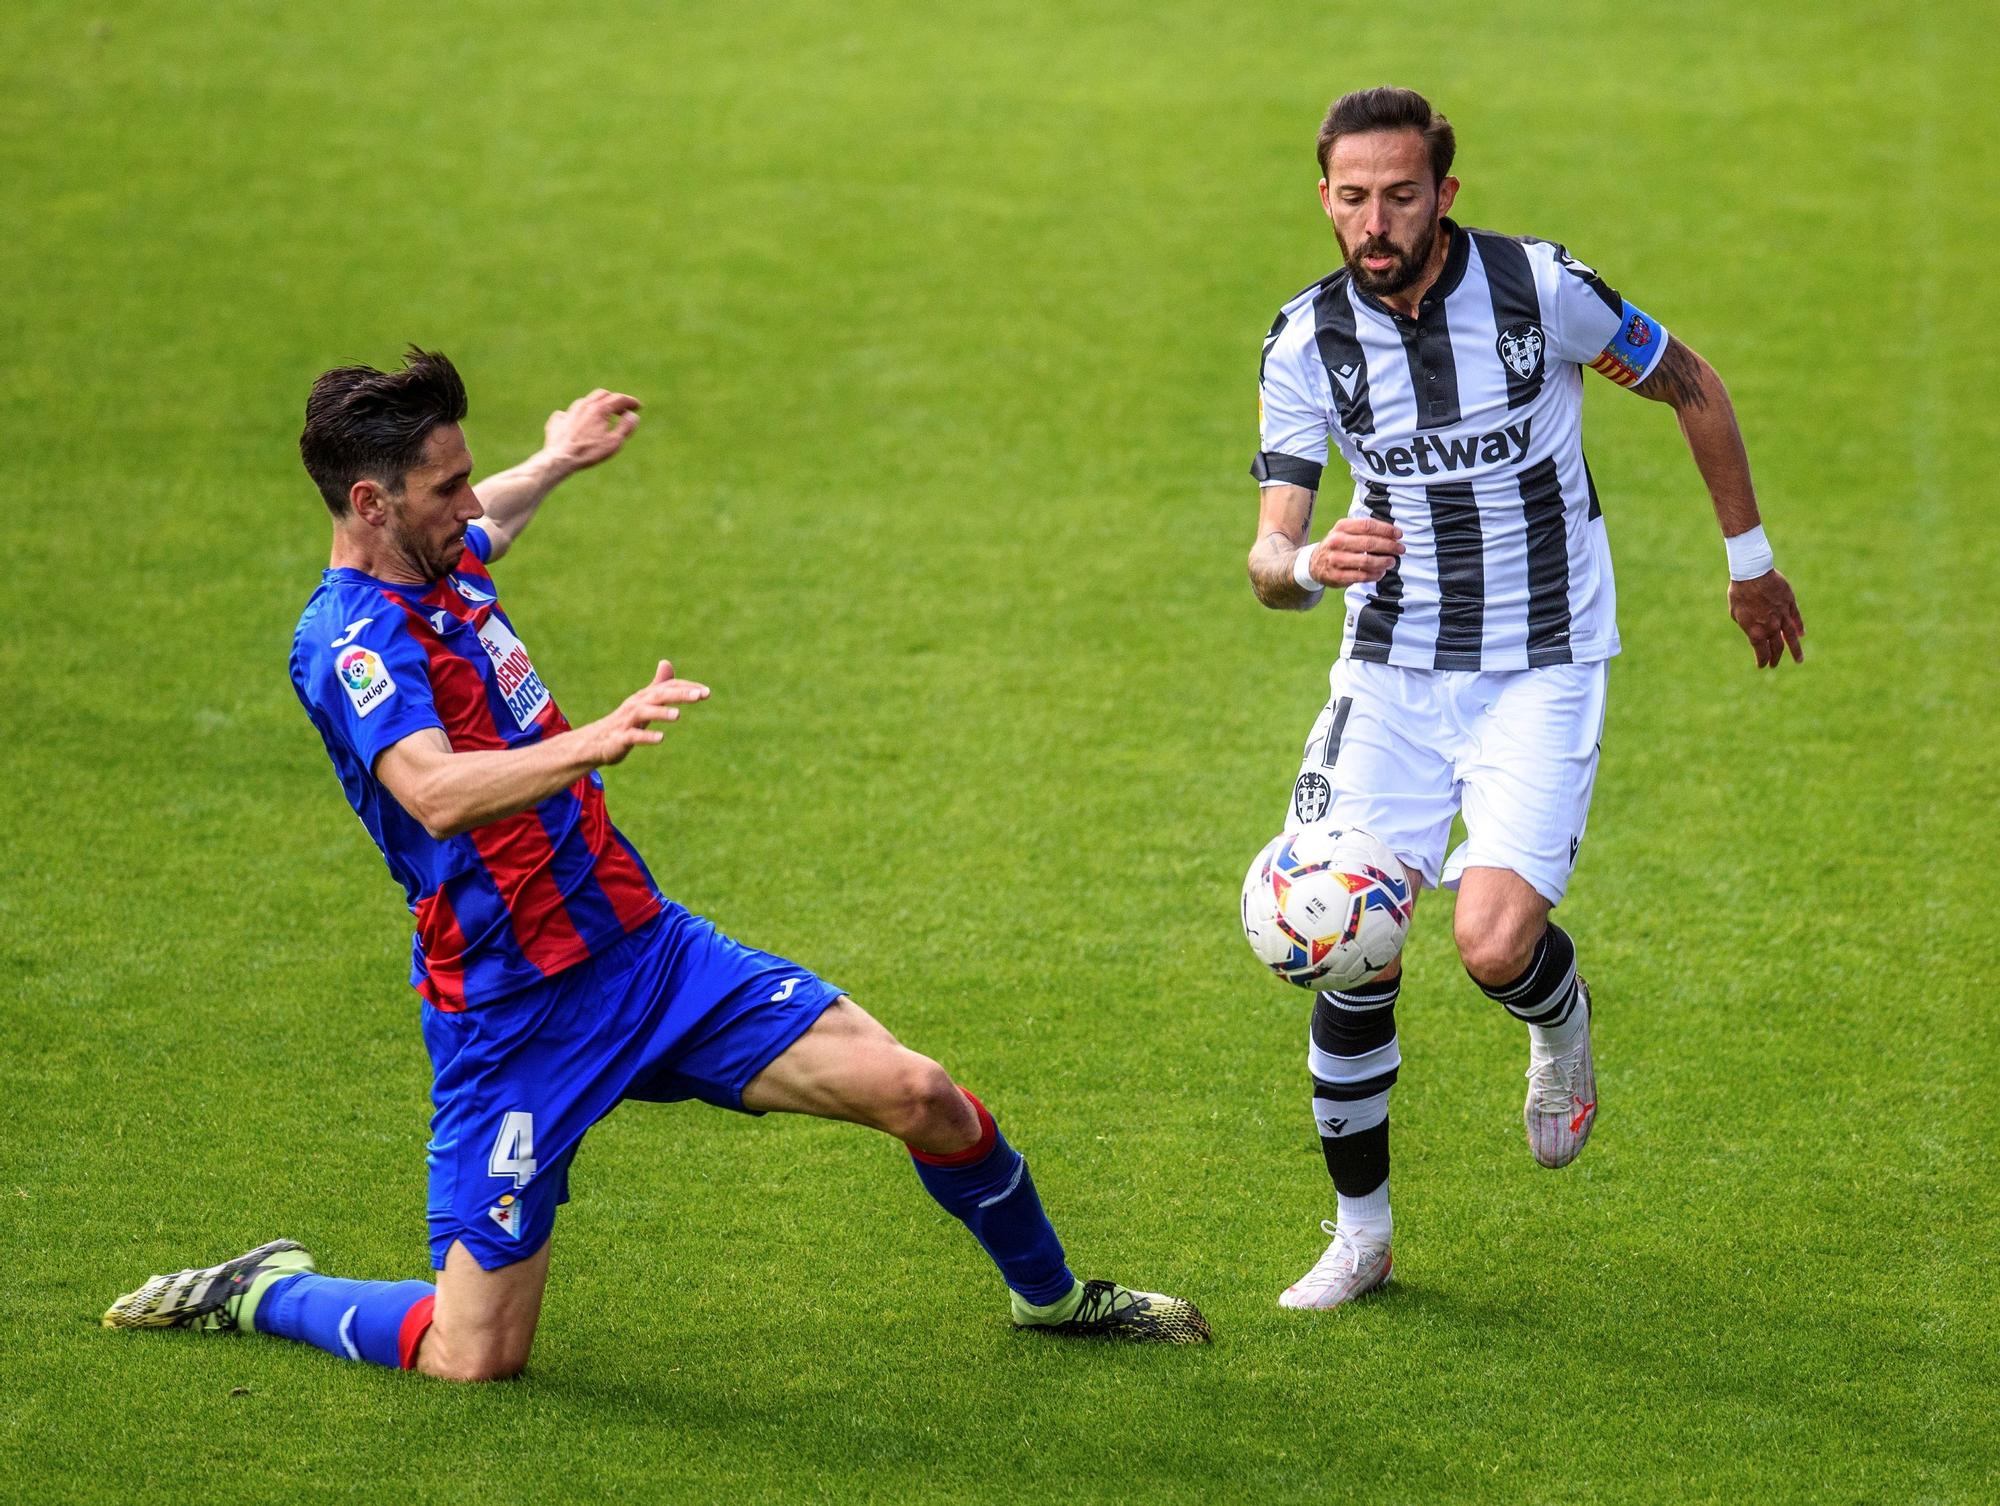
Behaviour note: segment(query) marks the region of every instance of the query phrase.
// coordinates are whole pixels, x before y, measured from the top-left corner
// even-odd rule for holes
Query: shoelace
[[[1100,1321],[1115,1315],[1122,1310],[1143,1310],[1143,1305],[1136,1293],[1112,1284],[1108,1288],[1090,1293],[1070,1321],[1083,1322]]]
[[[1532,1107],[1535,1112],[1554,1115],[1570,1113],[1574,1107],[1576,1086],[1582,1075],[1585,1046],[1578,1046],[1571,1051],[1544,1061],[1532,1061],[1526,1073]]]
[[[1360,1263],[1360,1247],[1352,1237],[1341,1232],[1333,1220],[1322,1220],[1319,1227],[1333,1242],[1312,1269],[1298,1284],[1302,1286],[1312,1283],[1327,1284],[1355,1274]]]

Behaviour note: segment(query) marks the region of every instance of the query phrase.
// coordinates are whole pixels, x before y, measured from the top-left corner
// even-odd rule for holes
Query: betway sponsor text
[[[1411,444],[1374,451],[1355,439],[1356,451],[1375,474],[1401,477],[1438,475],[1482,465],[1517,463],[1525,458],[1531,441],[1532,418],[1488,433],[1448,439],[1419,435]]]

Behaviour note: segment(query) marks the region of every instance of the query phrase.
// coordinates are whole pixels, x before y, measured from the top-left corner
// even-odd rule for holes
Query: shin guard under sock
[[[1400,974],[1392,979],[1320,994],[1313,1013],[1309,1059],[1313,1088],[1313,1111],[1326,1163],[1338,1197],[1340,1226],[1386,1238],[1390,1230],[1387,1184],[1389,1172],[1388,1098],[1401,1064],[1393,1010],[1400,988]]]
[[[910,1147],[918,1177],[938,1204],[962,1222],[998,1266],[1008,1286],[1028,1302],[1041,1307],[1056,1302],[1077,1283],[1066,1264],[1063,1248],[1041,1205],[1024,1157],[1007,1143],[986,1107],[969,1092],[964,1093],[978,1115],[981,1139],[964,1152],[939,1156]]]
[[[335,1355],[394,1368],[414,1366],[417,1347],[430,1324],[436,1289],[432,1283],[412,1280],[396,1282],[354,1280],[304,1273],[281,1278],[260,1296],[251,1318],[252,1331],[313,1344]]]

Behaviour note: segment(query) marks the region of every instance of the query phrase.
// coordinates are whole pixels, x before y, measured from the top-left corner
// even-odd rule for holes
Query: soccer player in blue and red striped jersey
[[[624,1100],[699,1100],[743,1112],[791,1111],[862,1123],[906,1142],[925,1190],[964,1223],[1002,1272],[1017,1327],[1048,1333],[1199,1343],[1209,1328],[1192,1303],[1073,1275],[1025,1165],[980,1101],[806,967],[738,943],[661,894],[635,849],[608,820],[601,775],[710,694],[661,659],[651,680],[604,717],[573,728],[537,672],[489,574],[563,478],[616,455],[639,422],[637,399],[599,389],[549,417],[542,451],[475,487],[464,433],[465,387],[445,356],[412,349],[399,372],[349,366],[324,373],[310,395],[300,452],[333,517],[332,560],[297,624],[290,675],[355,810],[401,885],[416,923],[411,969],[434,1073],[428,1216],[434,1282],[330,1278],[297,1243],[279,1239],[219,1265],[155,1277],[111,1306],[105,1325],[255,1332],[300,1340],[351,1358],[467,1381],[517,1375],[529,1358],[569,1165],[589,1128]]]

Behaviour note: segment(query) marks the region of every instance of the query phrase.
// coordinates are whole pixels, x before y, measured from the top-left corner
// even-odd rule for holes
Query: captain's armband
[[[1668,331],[1628,301],[1624,301],[1619,329],[1590,363],[1591,368],[1620,386],[1632,387],[1646,379],[1660,360],[1669,342]]]

